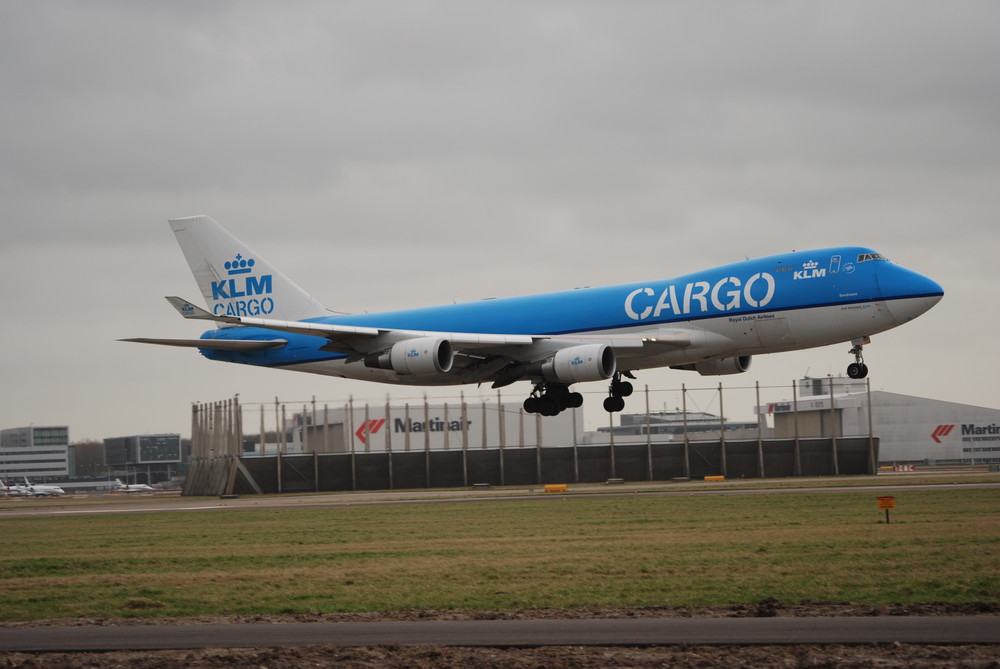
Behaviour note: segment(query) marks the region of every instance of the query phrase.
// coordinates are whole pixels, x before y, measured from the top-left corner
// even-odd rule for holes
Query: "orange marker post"
[[[879,510],[885,510],[886,518],[886,523],[890,524],[890,511],[895,509],[894,496],[877,496]]]

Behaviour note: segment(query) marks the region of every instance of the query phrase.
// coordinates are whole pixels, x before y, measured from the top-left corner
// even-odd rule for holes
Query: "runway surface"
[[[639,646],[693,644],[705,645],[842,644],[904,643],[927,644],[1000,644],[1000,616],[950,616],[942,617],[733,618],[474,621],[157,625],[90,627],[33,627],[0,629],[0,652],[64,652],[217,648],[283,647],[331,644],[341,646],[422,645],[514,647],[560,646]]]
[[[570,484],[568,494],[545,493],[542,486],[477,490],[424,490],[324,493],[249,496],[227,499],[179,497],[175,494],[138,495],[126,499],[76,498],[33,500],[7,497],[0,506],[0,519],[16,517],[168,512],[188,512],[274,508],[304,508],[486,502],[491,501],[562,500],[585,499],[593,497],[751,495],[774,495],[861,493],[883,495],[894,491],[909,490],[1000,488],[1000,483],[991,480],[956,483],[907,483],[887,477],[884,483],[870,476],[871,484],[839,485],[822,484],[836,479],[802,479],[798,488],[796,479],[783,479],[781,485],[760,488],[760,481],[748,480],[725,481],[706,489],[704,482],[661,484],[638,483],[615,486],[613,492],[608,486],[597,484]]]

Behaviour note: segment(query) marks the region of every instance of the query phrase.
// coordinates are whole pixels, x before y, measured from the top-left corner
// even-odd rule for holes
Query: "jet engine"
[[[751,367],[752,356],[737,356],[718,360],[673,366],[670,368],[683,370],[696,371],[701,375],[706,376],[712,376],[736,374],[745,372]]]
[[[565,384],[577,382],[597,381],[611,378],[616,370],[616,359],[614,351],[611,347],[605,344],[588,344],[562,349],[556,352],[554,356],[541,365],[543,378]]]
[[[390,369],[401,375],[411,375],[416,376],[448,373],[452,367],[454,356],[453,346],[449,340],[439,337],[421,337],[398,342],[386,351],[370,355],[364,358],[365,366],[375,368]]]

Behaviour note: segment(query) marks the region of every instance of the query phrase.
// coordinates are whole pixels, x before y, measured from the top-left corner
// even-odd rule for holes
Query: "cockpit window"
[[[879,253],[862,253],[858,255],[857,260],[858,263],[875,260],[887,261],[889,259]]]

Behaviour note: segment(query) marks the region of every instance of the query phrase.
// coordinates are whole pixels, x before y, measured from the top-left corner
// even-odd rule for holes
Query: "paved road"
[[[924,644],[1000,644],[1000,616],[947,616],[943,617],[733,618],[475,621],[157,625],[93,627],[33,627],[0,629],[0,652],[74,652],[91,651],[304,646],[326,644],[345,646],[365,646],[386,644],[515,647],[557,646],[561,645],[626,646],[693,644],[716,645],[909,643]]]

